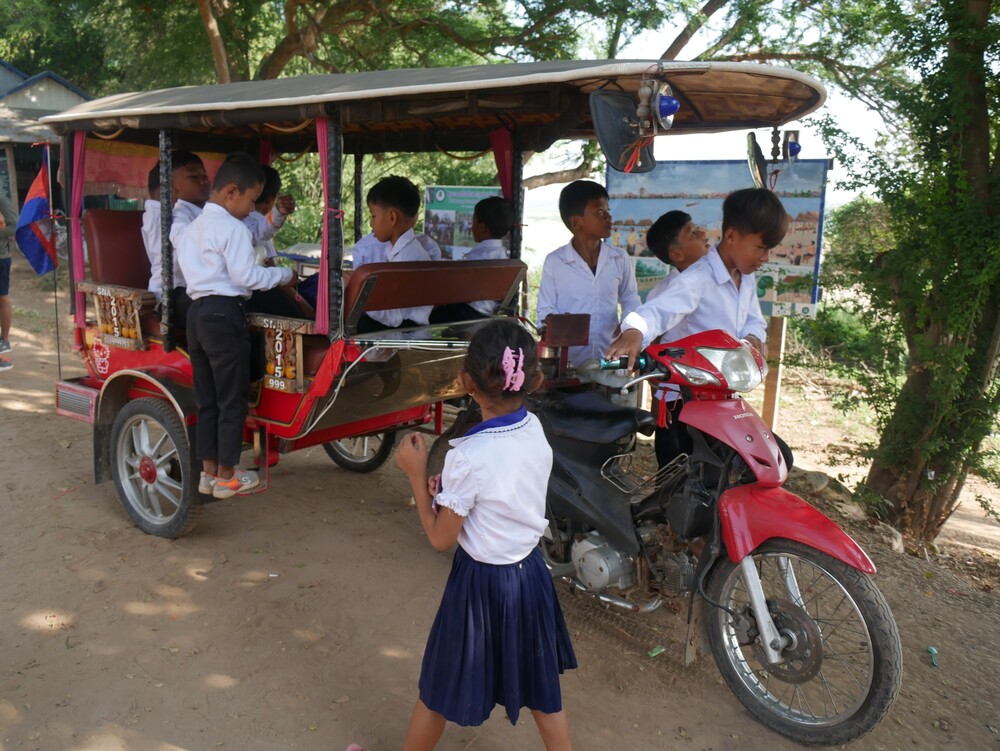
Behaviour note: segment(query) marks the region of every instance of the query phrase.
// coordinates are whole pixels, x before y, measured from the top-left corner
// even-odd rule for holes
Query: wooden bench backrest
[[[498,260],[391,262],[366,264],[353,273],[345,291],[344,312],[345,327],[350,334],[363,312],[380,310],[492,300],[508,301],[525,275],[528,267],[520,260],[503,259]]]
[[[83,226],[88,249],[91,280],[96,283],[116,285],[147,290],[150,280],[150,265],[141,234],[143,211],[100,209],[89,209],[83,213]]]

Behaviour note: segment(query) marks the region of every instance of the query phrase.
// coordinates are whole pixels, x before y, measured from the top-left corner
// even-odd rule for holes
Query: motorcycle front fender
[[[691,426],[726,443],[740,455],[757,478],[759,484],[766,487],[779,487],[787,477],[788,469],[777,443],[768,427],[750,405],[741,398],[724,400],[686,401],[679,415],[680,422]]]
[[[754,484],[730,488],[723,492],[719,501],[722,537],[731,560],[736,564],[766,541],[773,538],[781,538],[796,541],[827,554],[869,575],[874,575],[877,571],[872,561],[856,542],[834,522],[796,495],[779,487],[774,489]]]

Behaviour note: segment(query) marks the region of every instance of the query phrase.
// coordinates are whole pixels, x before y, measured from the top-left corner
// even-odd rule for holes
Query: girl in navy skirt
[[[545,495],[553,457],[538,420],[523,407],[526,394],[540,386],[535,340],[514,320],[496,320],[481,329],[473,336],[459,381],[482,409],[483,422],[452,442],[440,477],[427,479],[427,445],[417,433],[406,436],[397,453],[396,462],[409,478],[421,522],[432,545],[443,552],[458,542],[449,579],[426,646],[419,684],[419,695],[409,726],[404,751],[434,749],[448,720],[467,727],[483,724],[498,703],[514,725],[523,706],[531,710],[547,751],[572,749],[568,721],[562,706],[559,677],[564,670],[576,667],[576,659],[551,579],[537,546],[546,528]]]

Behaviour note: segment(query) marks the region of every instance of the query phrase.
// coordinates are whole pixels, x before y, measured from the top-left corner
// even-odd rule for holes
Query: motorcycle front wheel
[[[751,714],[766,726],[803,744],[836,745],[853,741],[877,727],[892,706],[899,689],[902,673],[901,645],[895,621],[883,596],[867,575],[823,553],[790,540],[770,540],[752,554],[772,619],[783,639],[782,662],[772,666],[765,661],[741,566],[725,558],[712,570],[707,591],[710,598],[727,609],[706,606],[706,623],[713,655],[727,684]]]

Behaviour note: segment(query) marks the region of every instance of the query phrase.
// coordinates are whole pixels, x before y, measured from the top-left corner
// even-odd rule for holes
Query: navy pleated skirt
[[[521,706],[551,714],[562,710],[559,676],[565,670],[575,668],[577,663],[552,580],[537,548],[519,563],[504,565],[480,564],[459,547],[454,556],[452,568],[425,650],[419,685],[420,699],[429,709],[462,726],[482,725],[497,704],[502,704],[511,723],[516,724]]]

